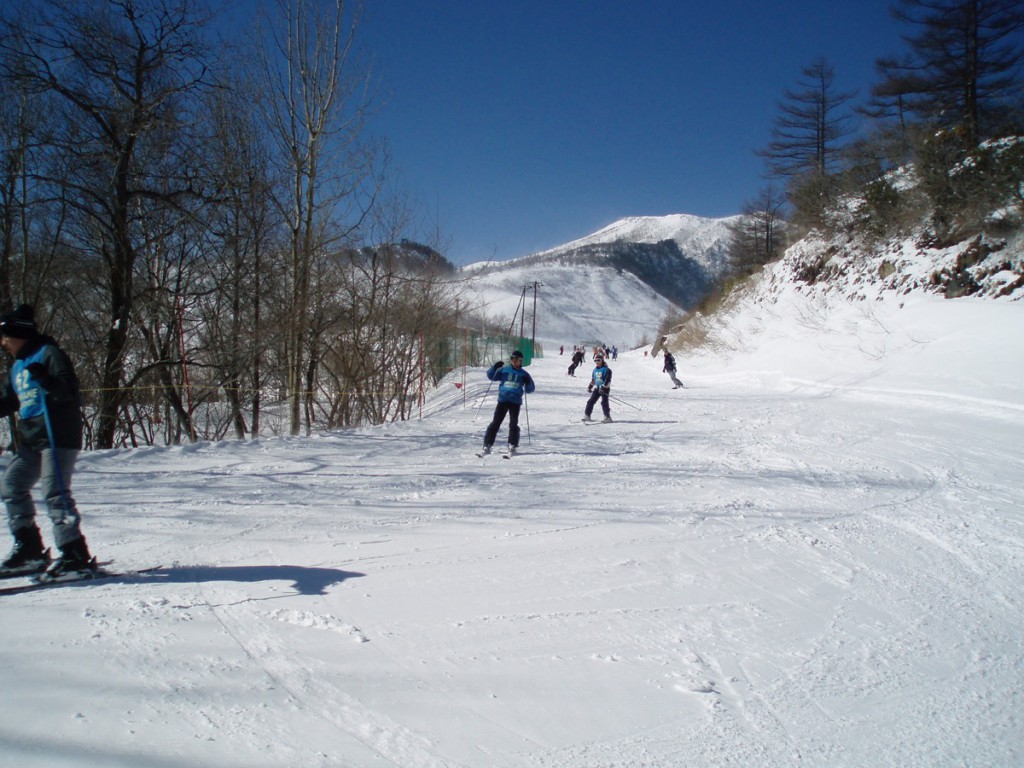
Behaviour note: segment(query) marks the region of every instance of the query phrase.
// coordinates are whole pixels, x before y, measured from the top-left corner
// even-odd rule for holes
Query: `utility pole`
[[[529,333],[529,341],[531,349],[531,356],[537,349],[537,289],[545,284],[539,283],[535,280],[534,283],[534,317],[532,317],[532,328]],[[528,286],[522,290],[524,297]],[[524,306],[523,308],[523,314],[527,313]]]
[[[536,348],[536,328],[537,306],[537,294],[539,286],[544,285],[534,280],[533,285],[533,304],[532,321],[531,342],[534,352]]]
[[[524,329],[525,319],[525,312],[526,292],[529,286],[525,286],[522,292],[519,304],[516,311],[519,313],[520,326],[519,337],[523,338],[525,333]]]

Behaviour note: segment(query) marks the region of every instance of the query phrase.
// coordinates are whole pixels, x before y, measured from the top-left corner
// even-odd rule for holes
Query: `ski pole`
[[[634,410],[642,411],[643,409],[639,407],[625,401],[617,397],[609,395],[610,399],[618,403],[636,409]]]
[[[524,403],[525,415],[528,443],[532,443],[529,419],[528,402],[525,393],[523,399]]]
[[[476,413],[474,417],[474,421],[478,420],[483,405],[487,400],[490,390],[494,382],[490,380],[485,394],[481,397]]]

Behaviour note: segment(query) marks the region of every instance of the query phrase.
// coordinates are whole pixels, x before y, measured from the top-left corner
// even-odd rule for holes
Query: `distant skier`
[[[38,574],[39,581],[60,581],[94,576],[96,567],[80,529],[80,517],[70,490],[73,469],[82,446],[82,424],[79,382],[71,362],[53,339],[37,331],[32,306],[23,305],[0,318],[0,346],[14,358],[9,380],[0,392],[0,417],[18,412],[17,448],[0,481],[0,494],[5,502],[9,526],[15,540],[13,550],[0,565],[0,575]],[[48,550],[44,550],[30,490],[39,481],[61,556],[51,564]]]
[[[595,366],[591,376],[591,380],[588,386],[588,390],[591,394],[585,407],[585,415],[582,421],[591,421],[592,413],[595,405],[600,398],[601,406],[604,416],[603,422],[612,422],[609,402],[610,386],[612,378],[612,371],[606,364],[603,354],[597,353],[594,360]]]
[[[585,354],[582,348],[575,348],[571,359],[571,363],[567,371],[567,375],[575,377],[575,370],[585,361]]]
[[[676,364],[673,356],[667,349],[664,353],[664,359],[663,372],[668,373],[674,385],[673,389],[683,388],[683,383],[676,377]]]
[[[492,420],[485,432],[482,456],[490,453],[499,429],[507,413],[509,417],[508,442],[508,456],[514,455],[519,447],[520,429],[518,422],[520,409],[525,395],[534,392],[535,384],[529,373],[522,368],[523,360],[523,353],[517,350],[512,352],[510,365],[506,365],[500,360],[494,363],[486,374],[490,381],[499,381],[498,400]]]

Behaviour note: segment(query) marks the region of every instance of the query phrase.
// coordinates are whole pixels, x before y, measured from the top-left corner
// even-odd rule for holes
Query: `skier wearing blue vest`
[[[582,421],[592,421],[592,413],[595,405],[600,398],[601,406],[604,416],[603,422],[612,422],[609,402],[610,386],[612,378],[612,370],[606,365],[604,355],[598,351],[594,358],[595,367],[592,373],[591,380],[588,386],[588,390],[591,394],[585,407],[585,415]]]
[[[535,384],[529,373],[522,368],[524,356],[520,350],[512,351],[509,366],[500,360],[494,363],[487,372],[488,379],[499,382],[498,399],[493,418],[485,432],[482,456],[490,453],[499,429],[507,413],[509,418],[508,441],[508,456],[514,455],[518,449],[520,434],[520,428],[518,422],[520,409],[523,402],[524,395],[532,393],[535,389]]]
[[[61,581],[92,576],[97,570],[80,529],[80,517],[70,489],[73,470],[82,445],[82,418],[78,378],[70,360],[53,339],[37,331],[32,306],[23,305],[0,318],[0,346],[14,358],[9,379],[0,392],[0,417],[18,414],[16,450],[0,481],[0,494],[6,506],[9,526],[15,541],[12,551],[0,565],[0,576],[38,574],[39,581]],[[61,557],[51,563],[49,550],[44,550],[30,490],[39,481]]]

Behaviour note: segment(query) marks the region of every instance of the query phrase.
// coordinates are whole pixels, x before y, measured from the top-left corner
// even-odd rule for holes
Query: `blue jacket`
[[[21,443],[38,452],[50,446],[45,413],[49,413],[55,445],[60,448],[82,449],[83,431],[79,383],[73,367],[67,356],[50,337],[40,335],[23,347],[13,365],[9,380],[0,391],[0,418],[16,412],[19,416],[17,430]],[[26,367],[39,362],[46,370],[45,383],[38,381],[29,374]]]
[[[612,370],[606,364],[602,364],[594,369],[592,373],[592,383],[593,389],[598,390],[603,387],[610,387],[612,376]]]
[[[498,392],[498,402],[522,404],[524,394],[532,393],[535,388],[534,381],[528,372],[521,367],[517,370],[511,363],[502,367],[492,366],[487,372],[487,377],[492,381],[501,381]]]

